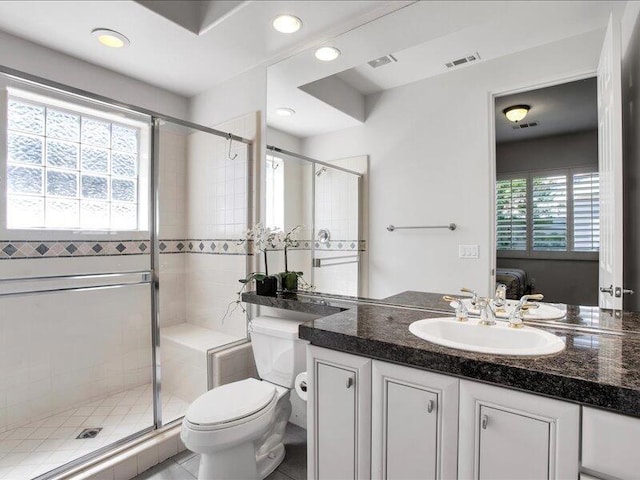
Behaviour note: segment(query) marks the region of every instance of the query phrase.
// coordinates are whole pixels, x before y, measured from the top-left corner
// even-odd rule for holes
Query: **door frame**
[[[489,271],[487,289],[488,294],[492,295],[495,290],[495,282],[497,263],[497,250],[496,211],[495,201],[497,176],[496,169],[496,158],[495,99],[500,97],[577,81],[597,77],[597,68],[565,74],[550,75],[546,80],[535,83],[518,82],[517,84],[489,91],[487,95],[489,120],[488,119],[489,171],[489,208],[491,225],[491,230],[489,246]]]

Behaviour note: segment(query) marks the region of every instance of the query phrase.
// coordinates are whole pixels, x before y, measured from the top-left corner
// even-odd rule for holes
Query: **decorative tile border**
[[[330,251],[366,251],[366,240],[332,240],[325,243],[321,243],[317,241],[305,240],[299,240],[299,246],[294,248],[297,250],[311,250],[312,243],[315,250]]]
[[[82,241],[74,240],[39,241],[0,241],[0,260],[69,257],[116,256],[149,254],[150,244],[149,240],[136,240],[92,241],[86,240]]]
[[[195,254],[241,255],[247,255],[252,254],[252,242],[243,242],[239,239],[162,239],[159,243],[159,249],[161,254],[178,254],[182,253]]]
[[[150,253],[150,240],[114,240],[86,241],[68,240],[46,241],[17,241],[0,241],[0,260],[48,258],[70,258],[104,256],[141,255]],[[238,239],[161,239],[159,243],[160,254],[183,254],[246,255],[253,255],[253,241],[242,241]],[[307,240],[300,240],[298,246],[291,249],[300,250],[311,250],[311,249],[331,251],[365,251],[366,246],[365,241],[349,240],[333,240],[324,244]]]

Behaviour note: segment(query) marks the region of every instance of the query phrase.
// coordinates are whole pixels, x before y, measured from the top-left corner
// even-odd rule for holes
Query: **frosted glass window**
[[[82,117],[82,143],[85,144],[106,148],[110,147],[111,127],[110,123],[93,119]]]
[[[45,107],[40,105],[34,105],[14,100],[10,100],[8,106],[8,130],[31,133],[42,135],[44,134],[45,118]]]
[[[125,229],[130,229],[135,228],[137,213],[137,206],[130,204],[125,204],[111,203],[111,223],[114,228]]]
[[[33,194],[42,194],[43,170],[42,168],[35,168],[9,165],[8,170],[8,193]]]
[[[8,133],[8,162],[35,164],[41,164],[43,159],[43,141],[42,137],[15,133]]]
[[[109,151],[105,149],[86,146],[82,145],[82,170],[101,173],[108,173],[109,163]]]
[[[118,152],[113,152],[112,157],[111,173],[114,175],[129,177],[136,177],[136,169],[137,159],[135,155]]]
[[[82,198],[99,199],[108,200],[108,177],[98,176],[82,175]]]
[[[8,224],[20,228],[25,228],[44,227],[44,198],[40,197],[34,197],[15,195],[8,195]]]
[[[119,229],[134,230],[138,228],[138,179],[141,129],[133,126],[75,112],[72,106],[63,109],[45,104],[10,96],[7,111],[7,228],[93,229]]]
[[[112,200],[117,201],[134,202],[136,198],[136,192],[135,183],[130,180],[125,180],[113,178],[112,181]]]
[[[52,199],[47,199],[46,204],[46,226],[54,228],[76,228],[79,224],[79,202],[76,200]]]
[[[137,153],[138,149],[137,138],[138,131],[135,129],[115,124],[112,125],[111,147],[112,149],[126,152]]]
[[[46,128],[47,126],[46,136],[50,138],[54,138],[71,141],[78,142],[80,134],[80,116],[78,115],[51,109],[47,109],[46,118]]]
[[[110,202],[101,202],[81,200],[80,205],[80,224],[82,228],[92,229],[99,228],[109,228],[110,224]]]
[[[65,142],[56,140],[47,140],[47,152],[46,157],[48,166],[71,169],[77,169],[78,161],[78,143]]]
[[[47,187],[46,189],[47,195],[69,197],[77,197],[77,190],[78,176],[76,173],[54,170],[48,170],[46,175]]]

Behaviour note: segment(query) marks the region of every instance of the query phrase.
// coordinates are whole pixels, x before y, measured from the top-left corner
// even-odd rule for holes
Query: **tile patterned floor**
[[[148,384],[86,404],[0,434],[0,480],[22,480],[36,477],[102,447],[110,444],[145,428],[152,426],[153,422],[152,389]],[[173,419],[183,415],[189,404],[172,395],[163,395],[163,414],[165,419]],[[94,439],[75,439],[84,428],[102,427],[102,431]]]
[[[307,480],[306,455],[306,430],[290,423],[288,423],[284,441],[286,452],[285,458],[276,470],[264,480]],[[184,451],[134,478],[133,480],[193,480],[197,479],[200,456],[190,451]]]

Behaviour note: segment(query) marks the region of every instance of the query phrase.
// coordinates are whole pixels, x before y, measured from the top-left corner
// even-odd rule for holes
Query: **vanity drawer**
[[[636,478],[640,469],[640,457],[637,452],[637,448],[640,443],[640,419],[612,413],[600,410],[584,407],[582,419],[582,466],[595,472],[619,478]]]

